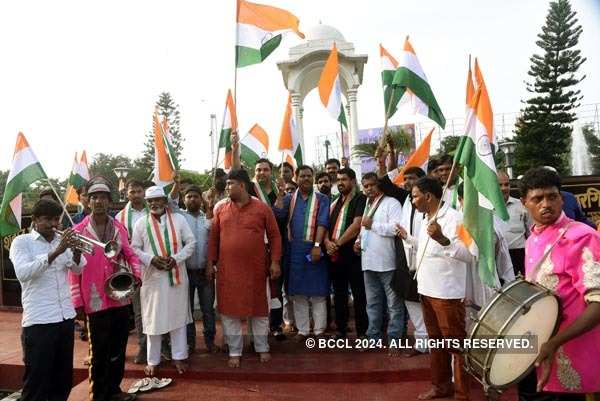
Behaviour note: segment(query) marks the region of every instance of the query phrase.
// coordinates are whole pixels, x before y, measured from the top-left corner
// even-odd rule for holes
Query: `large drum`
[[[559,303],[557,297],[553,295],[551,291],[541,286],[520,278],[505,285],[491,300],[487,305],[482,308],[468,337],[470,339],[498,339],[508,337],[537,337],[537,349],[532,352],[526,352],[522,349],[513,350],[505,348],[501,350],[495,349],[471,348],[465,350],[465,363],[467,371],[483,384],[485,391],[492,389],[500,391],[514,383],[519,381],[530,372],[539,353],[539,347],[553,335],[557,327],[559,312]]]

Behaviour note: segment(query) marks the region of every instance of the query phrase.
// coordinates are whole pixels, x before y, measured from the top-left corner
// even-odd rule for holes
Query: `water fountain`
[[[588,175],[592,172],[590,155],[588,151],[588,147],[583,132],[581,124],[574,124],[572,135],[571,161],[572,175]]]

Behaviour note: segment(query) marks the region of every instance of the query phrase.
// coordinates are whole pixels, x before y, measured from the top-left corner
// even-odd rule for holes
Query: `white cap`
[[[165,193],[163,188],[159,186],[152,186],[148,188],[147,188],[145,192],[145,199],[163,198],[167,197]]]
[[[111,192],[109,188],[106,184],[102,183],[93,183],[89,188],[87,192],[88,196],[89,195],[96,193],[106,193],[110,194]]]

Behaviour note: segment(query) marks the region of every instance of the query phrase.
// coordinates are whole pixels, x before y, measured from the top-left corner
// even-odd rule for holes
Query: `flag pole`
[[[235,0],[236,4],[235,25],[235,39],[234,52],[235,50],[234,59],[234,82],[233,95],[234,105],[237,112],[237,58],[238,54],[237,50],[238,38],[238,34],[237,23],[239,15],[239,0]]]
[[[55,188],[51,182],[49,178],[46,177],[45,179],[48,184],[58,200],[63,210],[63,213],[65,213],[69,220],[72,226],[76,225],[75,224],[72,219],[66,208],[65,203],[63,202]],[[62,219],[62,214],[61,217]]]
[[[343,125],[341,121],[339,122],[340,128],[341,145],[342,149],[342,158],[346,157],[345,156],[345,147],[344,138]]]

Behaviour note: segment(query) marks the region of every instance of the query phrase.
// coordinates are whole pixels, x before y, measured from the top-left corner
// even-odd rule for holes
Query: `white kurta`
[[[181,284],[170,286],[168,272],[156,269],[150,262],[154,256],[146,228],[147,218],[141,218],[136,222],[132,239],[132,245],[143,264],[141,294],[143,333],[150,335],[160,335],[182,327],[188,323],[192,322],[189,300],[189,285],[185,262],[193,253],[195,244],[195,238],[186,221],[182,215],[173,212],[172,216],[177,236],[177,247],[179,251],[172,256],[176,261],[181,273]],[[166,213],[160,218],[160,229],[162,233],[167,223]]]

